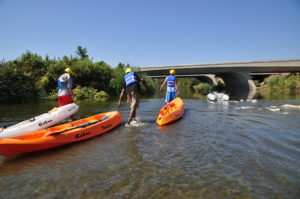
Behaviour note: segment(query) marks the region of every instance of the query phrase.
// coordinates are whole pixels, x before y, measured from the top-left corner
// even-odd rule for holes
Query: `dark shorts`
[[[58,96],[58,104],[59,106],[63,106],[68,104],[73,103],[73,100],[71,95],[66,95],[64,96]]]

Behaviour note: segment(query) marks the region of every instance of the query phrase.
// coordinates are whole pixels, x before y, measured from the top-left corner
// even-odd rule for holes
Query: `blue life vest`
[[[67,80],[66,82],[61,82],[60,80],[60,76],[58,79],[58,88],[62,88],[66,87]]]
[[[136,76],[135,77],[134,72],[130,72],[128,73],[124,76],[124,77],[126,84],[126,86],[130,85],[130,84],[138,82]]]
[[[171,75],[167,77],[167,86],[170,87],[175,87],[175,85],[176,77],[172,75]]]

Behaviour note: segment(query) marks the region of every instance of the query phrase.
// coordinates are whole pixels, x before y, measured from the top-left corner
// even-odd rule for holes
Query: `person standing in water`
[[[167,102],[167,103],[171,101],[177,97],[179,96],[179,90],[175,74],[175,70],[171,69],[173,70],[170,70],[170,75],[166,77],[160,88],[160,92],[162,91],[165,86],[166,84],[167,86],[167,88],[165,102]]]
[[[124,77],[124,82],[123,87],[120,94],[118,103],[118,107],[122,106],[121,105],[121,101],[126,92],[127,96],[127,101],[130,105],[131,111],[130,109],[130,114],[128,118],[127,122],[128,126],[131,122],[136,116],[136,111],[139,105],[140,95],[140,86],[139,81],[143,82],[144,86],[147,88],[147,87],[146,83],[144,79],[139,77],[136,72],[132,72],[132,70],[131,68],[127,68],[125,73],[126,73]]]
[[[65,73],[59,76],[58,81],[58,104],[59,106],[63,106],[74,102],[73,83],[71,76],[73,73],[73,72],[70,68],[66,68],[65,71]],[[72,114],[71,119],[74,120],[74,115],[73,116]]]
[[[60,76],[58,79],[58,104],[59,106],[63,106],[68,104],[73,103],[73,96],[74,98],[73,89],[73,81],[71,77],[71,76],[73,73],[73,72],[70,68],[66,68],[65,71],[65,73],[61,75]]]

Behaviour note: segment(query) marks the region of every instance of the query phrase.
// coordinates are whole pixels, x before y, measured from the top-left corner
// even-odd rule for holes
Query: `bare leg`
[[[136,113],[136,108],[132,108],[134,109],[131,109],[130,114],[128,119],[127,124],[131,124],[129,123],[131,122],[134,117],[135,119]]]

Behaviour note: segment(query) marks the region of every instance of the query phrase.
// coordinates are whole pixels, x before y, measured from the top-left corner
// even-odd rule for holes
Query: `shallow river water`
[[[119,110],[116,106],[116,101],[99,103],[91,102],[77,102],[80,108],[76,115],[77,119],[117,109],[124,116],[121,125],[107,133],[88,140],[48,150],[30,153],[7,158],[0,155],[0,199],[55,198],[76,198],[80,199],[93,198],[128,198],[147,199],[168,198],[172,199],[199,198],[300,198],[300,100],[266,100],[234,102],[210,102],[193,98],[183,99],[185,103],[185,112],[183,118],[176,122],[159,128],[155,122],[156,115],[164,103],[162,98],[142,99],[138,112],[138,123],[133,126],[124,126],[130,110],[125,102]],[[29,103],[16,105],[0,105],[0,126],[4,126],[36,116],[50,110],[57,103],[42,103],[38,104]]]

